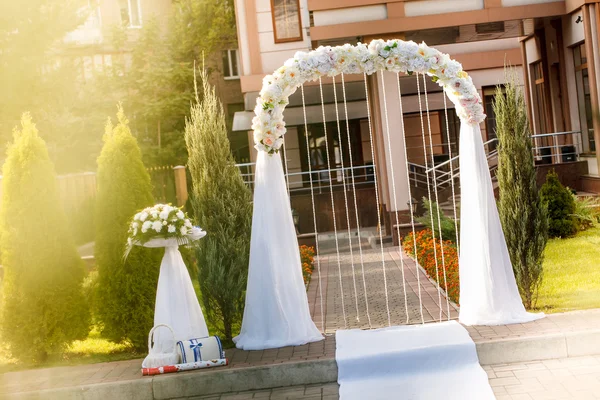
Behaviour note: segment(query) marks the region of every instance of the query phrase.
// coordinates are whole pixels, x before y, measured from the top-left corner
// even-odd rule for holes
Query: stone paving
[[[347,252],[340,254],[339,261],[336,254],[323,255],[315,262],[316,266],[308,291],[309,304],[313,318],[318,328],[327,333],[334,333],[337,329],[359,329],[379,328],[391,325],[398,325],[454,319],[458,317],[458,308],[451,302],[447,301],[445,295],[426,275],[422,269],[417,267],[412,259],[399,252],[397,246],[374,250],[370,249],[362,251],[362,257],[358,248],[351,254]]]
[[[590,356],[533,362],[484,366],[497,400],[577,400],[600,399],[600,356]],[[192,399],[230,400],[255,399],[255,398],[276,400],[289,399],[319,399],[328,400],[338,399],[338,384],[299,386],[251,392],[229,393],[218,396],[196,397]]]

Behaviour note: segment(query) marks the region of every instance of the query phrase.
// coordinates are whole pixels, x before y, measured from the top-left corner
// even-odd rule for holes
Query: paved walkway
[[[581,357],[535,362],[486,366],[484,368],[488,374],[490,384],[494,391],[497,400],[577,400],[600,399],[600,356],[594,357]],[[299,386],[251,392],[228,393],[217,396],[198,397],[194,399],[228,400],[255,399],[269,399],[273,400],[292,399],[330,400],[338,399],[338,384]]]
[[[316,266],[308,291],[309,304],[313,318],[318,328],[327,333],[333,333],[337,330],[359,328],[364,329],[384,327],[390,325],[398,325],[437,321],[458,318],[458,311],[456,306],[447,301],[444,293],[439,293],[438,288],[415,263],[412,259],[402,253],[402,257],[397,247],[389,247],[382,250],[363,250],[362,256],[357,248],[352,255],[348,252],[339,255],[339,264],[337,254],[323,255],[315,262]]]

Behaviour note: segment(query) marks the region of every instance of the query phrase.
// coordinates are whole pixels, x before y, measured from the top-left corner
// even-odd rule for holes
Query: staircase
[[[456,203],[458,217],[460,206],[460,180],[459,155],[453,157],[449,160],[438,164],[433,167],[425,168],[425,166],[409,162],[410,179],[412,195],[414,199],[418,204],[417,214],[422,214],[423,210],[422,198],[427,196],[430,191],[432,195],[432,200],[435,199],[433,193],[437,188],[437,196],[440,208],[447,216],[454,218],[454,202]],[[484,143],[488,163],[493,187],[496,194],[498,186],[497,176],[498,160],[498,153],[496,149],[497,139],[495,138]],[[453,193],[453,182],[454,184],[454,201],[452,197]]]

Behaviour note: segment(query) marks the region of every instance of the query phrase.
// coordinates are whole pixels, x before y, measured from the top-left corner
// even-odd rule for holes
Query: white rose
[[[148,215],[148,213],[144,211],[140,215],[139,220],[143,222],[144,221],[147,219]]]
[[[184,227],[185,226],[189,228],[193,227],[192,226],[192,224],[190,220],[188,219],[186,219],[184,223]]]
[[[169,216],[170,210],[168,210],[162,209],[164,210],[159,213],[160,219],[167,220]]]
[[[135,221],[139,221],[140,219],[141,213],[136,213],[134,217],[134,219]]]
[[[170,233],[174,233],[176,231],[176,227],[173,225],[168,225],[168,232]]]
[[[178,217],[176,218],[183,219],[184,217],[184,213],[180,210],[179,210],[176,215]]]
[[[181,236],[182,235],[187,235],[188,231],[188,228],[184,226],[183,225],[180,229]]]
[[[156,222],[152,223],[152,229],[156,231],[157,233],[161,231],[163,226],[161,222],[159,221],[154,221]]]
[[[155,210],[154,209],[151,213],[152,218],[156,219],[157,217],[158,219],[158,212]]]

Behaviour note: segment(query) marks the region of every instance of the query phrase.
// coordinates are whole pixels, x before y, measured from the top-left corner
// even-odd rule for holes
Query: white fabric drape
[[[233,339],[239,349],[255,350],[305,344],[323,339],[310,316],[305,286],[303,280],[297,239],[291,213],[290,202],[286,188],[281,159],[279,155],[271,156],[262,151],[258,151],[255,175],[254,201],[249,270],[245,306],[241,334]]]
[[[154,325],[167,324],[172,328],[175,334],[175,341],[186,340],[194,338],[203,338],[209,335],[206,323],[195,292],[191,279],[178,247],[177,239],[154,239],[144,244],[145,247],[165,247],[165,252],[161,264],[156,297],[154,320]],[[173,337],[163,330],[156,332],[154,340],[155,346],[161,352],[172,351],[174,346]]]
[[[544,317],[543,313],[537,314],[526,312],[519,294],[498,213],[479,125],[472,125],[462,122],[460,134],[460,173],[461,195],[460,244],[461,249],[459,263],[460,285],[460,310],[459,321],[467,325],[496,325],[528,322]]]

